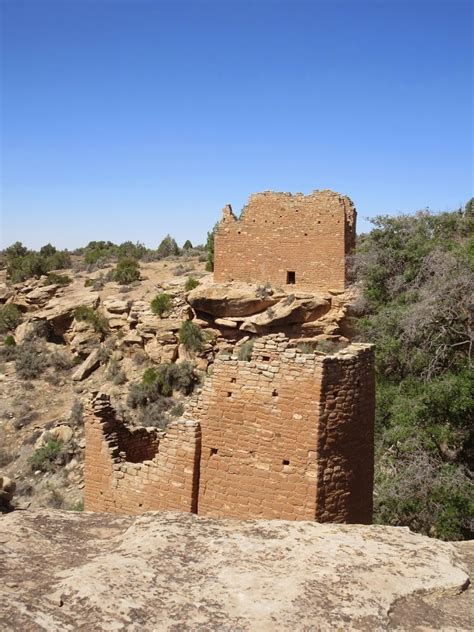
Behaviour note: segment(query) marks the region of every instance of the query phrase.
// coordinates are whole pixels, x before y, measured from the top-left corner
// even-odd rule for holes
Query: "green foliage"
[[[378,522],[409,526],[414,530],[445,539],[460,539],[472,536],[472,478],[469,466],[473,462],[474,382],[473,362],[474,264],[473,249],[474,219],[471,201],[464,210],[435,214],[424,211],[413,216],[379,217],[374,220],[375,229],[360,240],[354,262],[355,278],[362,284],[365,302],[360,306],[363,315],[359,322],[360,337],[376,344],[376,376],[377,380],[375,517]]]
[[[179,364],[171,363],[162,364],[156,368],[149,368],[144,371],[141,382],[132,383],[129,388],[128,404],[133,408],[143,407],[171,396],[174,390],[178,390],[187,395],[191,393],[198,379],[195,373],[193,365],[187,361]]]
[[[201,328],[190,320],[186,320],[182,322],[179,331],[179,339],[181,344],[183,344],[186,349],[190,351],[201,351],[205,342],[205,338]]]
[[[96,310],[91,307],[82,305],[75,308],[74,317],[77,322],[83,321],[87,322],[92,325],[92,326],[97,333],[105,334],[108,330],[108,323],[106,318]]]
[[[164,258],[170,256],[176,256],[180,255],[180,250],[175,239],[168,234],[162,241],[158,247],[157,254],[160,258]]]
[[[4,340],[4,345],[7,347],[14,347],[16,346],[16,342],[14,337],[11,335],[7,335]]]
[[[169,423],[170,419],[167,413],[171,405],[171,400],[163,397],[162,397],[147,406],[141,408],[138,421],[141,426],[148,427],[154,427],[163,430],[165,430]]]
[[[66,275],[61,275],[57,273],[53,272],[49,272],[43,284],[46,286],[49,285],[57,285],[64,286],[68,285],[72,283],[72,278]]]
[[[206,247],[207,251],[207,257],[206,270],[212,272],[214,269],[214,240],[215,234],[219,223],[216,223],[212,230],[213,231],[208,232],[207,235]]]
[[[21,323],[22,318],[21,313],[17,306],[13,304],[8,304],[0,307],[0,333],[1,333],[13,330]]]
[[[54,350],[49,356],[48,361],[48,365],[53,368],[56,372],[67,371],[71,369],[73,365],[73,360],[68,352],[59,350]]]
[[[185,286],[185,291],[190,291],[197,287],[199,285],[199,281],[194,277],[193,276],[189,276],[186,281]]]
[[[140,280],[140,267],[138,261],[131,257],[119,258],[115,269],[113,272],[113,278],[119,285],[126,285],[134,282]]]
[[[15,360],[17,347],[15,339],[12,335],[7,335],[4,339],[3,343],[3,347],[0,347],[0,359],[7,362]]]
[[[34,451],[32,455],[28,460],[32,470],[39,470],[43,472],[52,472],[55,468],[55,462],[61,453],[63,446],[63,442],[53,439],[49,439],[44,445]]]
[[[50,244],[42,247],[39,252],[29,250],[22,245],[20,241],[16,243],[4,250],[4,257],[6,262],[8,275],[12,282],[17,283],[32,277],[39,277],[51,271],[70,267],[71,263],[70,256],[67,250],[59,251]]]
[[[254,344],[254,340],[250,339],[245,342],[239,347],[238,354],[238,359],[242,361],[250,361],[252,354]]]
[[[34,338],[23,341],[25,342],[17,347],[15,357],[15,367],[17,375],[22,379],[26,380],[35,379],[42,375],[47,365],[46,357],[43,346]]]
[[[193,249],[193,246],[190,240],[188,238],[183,245],[182,249],[185,250],[189,250]]]
[[[69,417],[69,421],[74,424],[78,425],[82,425],[83,421],[83,412],[84,408],[82,402],[76,398],[73,403]]]
[[[72,504],[72,505],[70,509],[72,511],[79,512],[83,512],[84,510],[84,499],[81,499]]]
[[[151,309],[153,313],[157,315],[161,318],[163,314],[171,309],[172,305],[172,298],[169,294],[163,293],[159,293],[151,302]]]

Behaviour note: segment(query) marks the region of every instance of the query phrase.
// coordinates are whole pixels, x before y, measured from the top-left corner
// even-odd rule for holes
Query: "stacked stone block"
[[[234,281],[271,283],[277,286],[283,286],[294,283],[296,288],[314,291],[326,290],[343,291],[346,283],[346,256],[355,245],[356,211],[350,199],[330,191],[317,191],[309,195],[268,192],[254,194],[238,220],[233,213],[230,205],[224,208],[223,216],[215,235],[214,278],[217,283]]]
[[[250,361],[241,361],[235,356],[218,357],[214,365],[212,380],[207,381],[200,396],[190,406],[188,414],[201,422],[202,434],[199,498],[199,514],[216,517],[300,519],[345,522],[371,522],[372,514],[374,395],[373,380],[373,352],[370,345],[354,344],[333,355],[299,353],[283,334],[274,334],[261,339],[255,343]]]
[[[149,510],[176,509],[213,517],[254,518],[370,523],[372,517],[374,382],[373,350],[370,344],[352,344],[334,354],[300,353],[283,334],[272,334],[256,341],[249,361],[239,360],[236,354],[216,357],[212,375],[189,404],[183,419],[173,422],[165,433],[143,429],[134,432],[124,429],[116,420],[107,398],[99,395],[91,402],[86,412],[86,509],[136,513]],[[136,437],[142,442],[144,459],[140,463]]]
[[[177,510],[189,512],[196,512],[200,449],[200,425],[190,420],[174,421],[165,433],[150,429],[127,430],[116,418],[107,396],[97,394],[88,405],[86,411],[85,506],[85,510],[136,514],[153,510]]]

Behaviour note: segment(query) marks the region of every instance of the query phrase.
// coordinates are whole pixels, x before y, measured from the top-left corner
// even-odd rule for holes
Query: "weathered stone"
[[[76,308],[82,306],[96,308],[99,303],[99,293],[83,286],[77,284],[74,286],[67,286],[67,294],[64,288],[57,292],[57,295],[48,302],[42,310],[35,312],[35,319],[44,319],[52,324],[55,334],[62,336],[66,330],[70,327]]]
[[[143,338],[137,331],[133,330],[132,330],[123,338],[122,342],[125,344],[140,344],[140,346],[143,342]]]
[[[16,488],[16,483],[8,477],[0,475],[0,506],[7,506],[12,502],[13,498]]]
[[[411,533],[407,528],[266,521],[235,521],[206,519],[178,513],[150,513],[138,517],[49,510],[12,512],[0,518],[0,558],[2,562],[2,589],[0,593],[0,627],[5,630],[144,630],[234,630],[268,632],[275,630],[392,630],[391,614],[399,600],[426,594],[425,606],[395,628],[401,632],[418,629],[454,629],[460,632],[472,630],[472,614],[467,608],[463,619],[454,610],[452,619],[434,619],[434,625],[422,626],[424,613],[434,610],[439,599],[449,595],[458,613],[470,591],[460,594],[470,579],[456,546]]]
[[[290,296],[260,314],[247,318],[240,327],[241,330],[256,333],[264,332],[267,328],[272,328],[291,325],[297,323],[304,323],[318,319],[330,309],[331,304],[327,295],[314,295],[313,297],[304,299],[294,299]]]
[[[146,341],[144,348],[145,351],[152,361],[157,363],[174,361],[177,357],[178,353],[178,346],[175,338],[174,344],[163,344],[155,338]]]
[[[127,300],[121,299],[114,297],[110,297],[104,300],[104,305],[107,310],[112,313],[117,314],[127,313],[130,309],[130,302]]]
[[[97,369],[100,364],[100,349],[97,348],[89,354],[89,355],[84,361],[76,370],[72,375],[72,379],[75,381],[81,381],[87,378],[93,371]]]
[[[216,318],[215,320],[215,324],[220,327],[229,328],[237,328],[238,325],[236,321],[230,319],[220,318]]]
[[[61,424],[43,432],[36,442],[34,447],[38,448],[45,444],[45,443],[51,439],[61,442],[65,444],[71,440],[73,436],[73,431],[71,427],[65,424]]]
[[[236,316],[243,316],[257,313],[278,302],[282,296],[282,293],[277,294],[259,295],[257,290],[259,286],[242,283],[212,284],[204,283],[188,293],[187,299],[191,306],[199,312],[204,312],[220,318]]]

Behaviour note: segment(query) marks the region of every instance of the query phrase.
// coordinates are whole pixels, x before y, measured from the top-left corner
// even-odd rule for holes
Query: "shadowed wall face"
[[[280,286],[289,285],[308,290],[326,290],[343,291],[346,283],[346,256],[355,245],[356,211],[350,199],[330,191],[318,191],[309,195],[267,192],[252,195],[239,220],[235,217],[230,206],[224,207],[223,216],[215,235],[214,278],[216,282],[242,281],[247,282],[268,282]]]

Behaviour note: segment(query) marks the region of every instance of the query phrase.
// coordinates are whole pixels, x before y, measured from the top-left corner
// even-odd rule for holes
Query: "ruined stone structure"
[[[310,195],[268,192],[252,195],[238,220],[233,213],[230,205],[225,207],[215,235],[214,260],[214,278],[216,282],[240,281],[249,282],[269,282],[277,286],[294,285],[298,288],[314,291],[326,290],[343,291],[346,281],[346,256],[355,245],[356,211],[349,198],[327,190],[314,192]]]
[[[283,334],[272,334],[256,341],[249,361],[238,360],[237,356],[216,357],[212,376],[208,377],[201,392],[192,400],[182,419],[172,423],[166,433],[151,429],[128,430],[117,421],[105,395],[96,397],[86,410],[85,510],[137,513],[150,510],[176,509],[213,517],[264,518],[370,523],[372,516],[374,393],[373,349],[369,344],[352,344],[334,354],[300,353]]]

